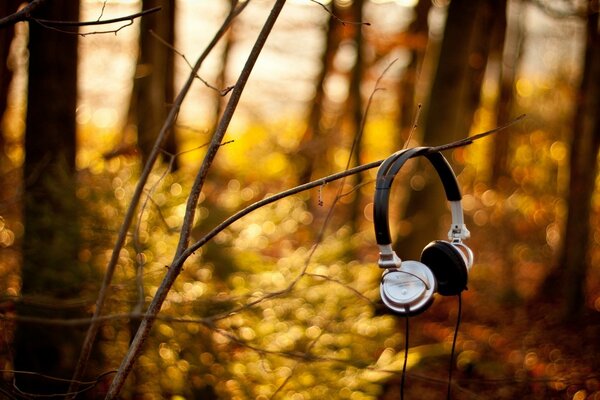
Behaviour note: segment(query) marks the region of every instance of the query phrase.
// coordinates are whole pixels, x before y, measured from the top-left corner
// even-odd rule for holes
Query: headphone
[[[474,257],[472,252],[462,241],[471,235],[465,225],[461,200],[461,194],[455,174],[445,157],[437,151],[432,151],[430,147],[419,147],[399,151],[393,154],[382,163],[378,171],[374,199],[373,215],[376,240],[380,250],[378,265],[385,270],[381,279],[380,292],[383,303],[391,310],[402,315],[415,315],[427,309],[433,301],[433,296],[435,292],[445,296],[457,295],[467,288],[468,273],[472,266]],[[449,202],[452,216],[452,221],[448,236],[448,241],[438,240],[431,242],[423,249],[420,261],[402,261],[392,248],[389,224],[389,203],[390,191],[394,178],[408,159],[424,155],[435,169],[443,185],[446,197]]]

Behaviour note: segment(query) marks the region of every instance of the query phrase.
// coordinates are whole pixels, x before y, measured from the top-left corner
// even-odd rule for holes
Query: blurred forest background
[[[475,262],[464,301],[453,366],[452,399],[600,399],[600,199],[597,156],[600,143],[600,39],[597,0],[247,0],[68,0],[38,1],[1,0],[0,5],[0,343],[0,397],[11,399],[60,398],[103,398],[117,374],[127,378],[117,397],[127,399],[399,399],[405,340],[405,320],[387,312],[379,303],[379,271],[371,217],[375,168],[257,208],[191,251],[182,269],[172,260],[227,218],[257,200],[324,176],[384,158],[405,146],[440,145],[507,124],[523,113],[526,118],[497,134],[446,154],[458,174]],[[445,238],[450,218],[441,187],[429,166],[413,160],[396,179],[391,223],[397,252],[404,259],[417,259],[428,241]],[[456,298],[437,298],[430,310],[410,320],[410,346],[404,390],[406,398],[443,398],[447,391],[451,344],[458,311]],[[238,79],[271,9],[285,3],[245,86]],[[178,277],[158,305],[162,312],[140,325],[141,316],[161,292],[161,280],[170,272]],[[129,372],[122,361],[144,323],[151,328]],[[199,168],[205,177],[187,233],[186,203]],[[198,56],[204,60],[196,75],[191,68]],[[216,47],[209,44],[227,21]],[[111,25],[101,21],[131,16]],[[159,133],[166,138],[152,150]]]

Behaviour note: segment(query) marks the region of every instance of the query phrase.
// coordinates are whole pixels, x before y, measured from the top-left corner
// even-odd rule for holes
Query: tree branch
[[[330,16],[330,17],[334,19],[340,23],[345,26],[346,24],[357,25],[364,25],[368,26],[372,25],[368,22],[356,21],[350,21],[344,20],[339,17],[332,12],[326,5],[316,0],[308,0],[322,7]]]
[[[9,25],[12,25],[18,22],[24,21],[29,19],[32,12],[48,0],[32,0],[28,5],[24,7],[20,10],[15,13],[9,15],[0,19],[0,29],[5,27]]]
[[[61,32],[72,34],[78,34],[83,36],[91,34],[104,33],[115,33],[127,26],[131,25],[134,19],[153,13],[160,11],[162,7],[156,7],[133,14],[108,20],[84,21],[63,21],[42,19],[32,16],[32,12],[41,6],[47,0],[34,0],[22,9],[13,14],[0,19],[0,28],[20,22],[25,21],[33,21],[49,29],[57,30]],[[66,31],[57,28],[62,27],[76,27],[87,26],[104,25],[127,21],[130,23],[114,30],[98,32],[82,33]]]
[[[149,33],[157,40],[162,44],[181,57],[192,71],[193,67],[184,53],[178,50],[171,44],[157,34],[153,30],[149,30]],[[227,87],[223,89],[220,89],[212,85],[207,81],[197,74],[196,73],[196,78],[200,80],[206,87],[219,93],[219,95],[223,97],[229,93],[233,88],[233,86]]]
[[[103,25],[127,21],[131,21],[134,19],[153,13],[160,11],[163,7],[155,7],[137,13],[126,16],[116,18],[112,19],[103,20],[87,21],[66,21],[52,20],[42,19],[30,17],[25,19],[30,19],[35,21],[44,25],[50,26],[75,27]]]
[[[57,31],[66,34],[72,34],[79,35],[83,37],[90,35],[112,33],[116,34],[123,29],[133,24],[135,18],[143,16],[143,15],[155,12],[161,9],[160,7],[156,7],[151,9],[127,16],[108,20],[84,21],[85,22],[73,21],[62,21],[38,19],[33,17],[29,19],[45,28]],[[60,27],[75,27],[95,25],[105,25],[117,22],[126,22],[125,24],[115,29],[100,31],[85,32],[71,31],[59,28]]]

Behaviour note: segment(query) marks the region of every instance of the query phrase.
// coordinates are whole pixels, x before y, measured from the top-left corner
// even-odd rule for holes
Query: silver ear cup
[[[436,282],[433,274],[429,268],[422,263],[415,261],[403,261],[400,269],[390,269],[385,271],[382,277],[380,288],[380,292],[383,303],[390,309],[398,314],[411,315],[417,314],[423,311],[430,305],[433,300],[433,295],[436,290]]]
[[[465,261],[465,264],[468,272],[472,268],[474,261],[474,255],[472,251],[468,246],[461,242],[457,243],[452,243],[459,251]]]

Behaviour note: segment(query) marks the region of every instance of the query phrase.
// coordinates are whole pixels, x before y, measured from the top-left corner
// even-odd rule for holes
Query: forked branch
[[[104,25],[121,22],[128,22],[132,23],[134,19],[153,13],[160,11],[162,7],[156,7],[133,14],[112,19],[91,21],[66,21],[42,19],[35,17],[31,14],[47,0],[34,0],[20,10],[14,13],[0,19],[0,29],[18,22],[29,21],[33,21],[51,29],[59,29],[61,27],[74,27],[91,26]],[[66,33],[76,33],[74,32],[65,32]],[[106,33],[104,32],[95,32],[98,33]],[[115,32],[114,30],[109,32]]]

